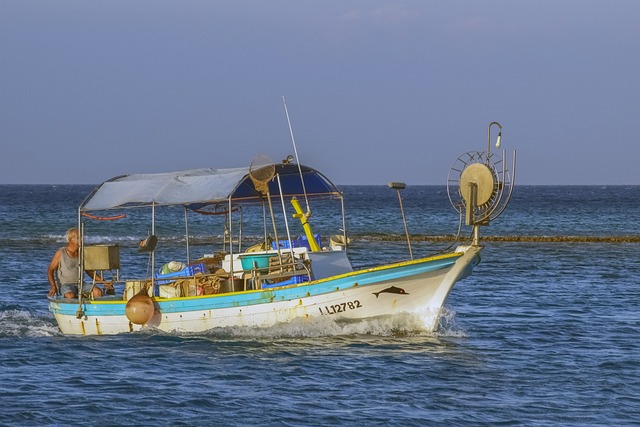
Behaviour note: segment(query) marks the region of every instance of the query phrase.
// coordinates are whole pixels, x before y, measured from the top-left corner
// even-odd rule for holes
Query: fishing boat
[[[479,262],[482,248],[478,229],[497,217],[508,203],[514,183],[515,151],[511,168],[506,167],[505,152],[497,162],[488,147],[487,152],[471,152],[459,157],[451,168],[448,187],[449,198],[472,231],[470,240],[447,252],[421,258],[412,255],[408,231],[409,259],[354,270],[348,256],[350,250],[343,193],[318,170],[295,161],[292,155],[277,163],[263,157],[255,160],[247,167],[224,169],[198,169],[168,173],[124,175],[107,180],[91,192],[78,208],[79,252],[79,269],[95,272],[91,284],[97,286],[97,272],[112,279],[114,292],[100,297],[80,294],[77,298],[49,297],[49,306],[63,334],[100,335],[129,333],[151,328],[172,333],[197,333],[221,327],[265,327],[298,319],[330,318],[355,320],[406,313],[420,315],[426,330],[437,331],[442,307],[455,283],[468,276]],[[156,265],[162,237],[156,235],[155,212],[177,206],[188,212],[224,215],[224,250],[197,257]],[[86,221],[122,218],[129,209],[151,209],[151,229],[136,250],[148,257],[149,267],[144,277],[127,277],[126,257],[122,258],[119,244],[87,244]],[[314,233],[310,206],[320,200],[335,203],[341,214],[335,228],[342,233],[324,237]],[[244,249],[242,239],[243,221],[261,221],[264,235],[259,242]],[[404,220],[400,190],[405,187],[403,183],[389,183],[397,191]],[[190,236],[187,230],[185,240],[188,248]],[[85,280],[81,271],[81,286]]]

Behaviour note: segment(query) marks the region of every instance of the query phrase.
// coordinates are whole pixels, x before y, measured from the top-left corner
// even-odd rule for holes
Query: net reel
[[[466,225],[473,227],[473,244],[477,246],[479,239],[479,227],[489,225],[490,221],[495,220],[504,211],[510,200],[514,186],[515,178],[516,154],[514,149],[511,166],[507,166],[506,153],[504,149],[501,156],[491,153],[491,127],[496,124],[500,130],[496,143],[496,148],[500,147],[502,126],[497,122],[491,122],[488,128],[488,148],[486,152],[467,152],[459,157],[450,168],[447,185],[447,192],[451,203],[455,210],[464,215]]]

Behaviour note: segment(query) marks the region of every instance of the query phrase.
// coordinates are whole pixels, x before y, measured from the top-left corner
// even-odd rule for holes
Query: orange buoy
[[[127,303],[125,309],[126,316],[133,324],[143,325],[150,321],[154,314],[155,308],[152,299],[146,293],[146,289],[143,290],[131,298]]]

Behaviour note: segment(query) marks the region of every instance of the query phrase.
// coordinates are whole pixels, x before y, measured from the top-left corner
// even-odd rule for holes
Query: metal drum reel
[[[503,212],[510,200],[514,185],[515,177],[516,154],[514,150],[511,168],[507,167],[506,152],[502,150],[502,157],[490,153],[490,141],[486,152],[468,152],[459,157],[452,166],[449,172],[447,187],[448,196],[452,205],[460,214],[465,216],[465,224],[474,227],[474,244],[477,244],[478,236],[478,227],[487,225]],[[489,142],[491,126],[496,125],[502,129],[498,122],[492,122],[489,126]],[[501,130],[496,143],[496,147],[500,147]]]

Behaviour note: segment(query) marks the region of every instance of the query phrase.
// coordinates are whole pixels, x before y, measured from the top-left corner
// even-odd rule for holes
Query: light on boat
[[[491,156],[490,150],[491,148],[491,128],[494,124],[495,125],[499,128],[499,131],[497,139],[496,144],[495,143],[496,148],[499,148],[501,143],[501,135],[502,127],[498,122],[494,121],[489,124],[488,129],[488,140],[487,144],[486,161],[488,165],[488,163]]]
[[[152,299],[146,294],[142,292],[137,294],[128,301],[125,308],[126,317],[134,324],[143,325],[149,322],[153,316],[155,311],[154,305]]]
[[[290,164],[292,163],[294,159],[293,155],[289,155],[284,159],[283,158],[282,163],[286,165],[286,164]]]
[[[389,182],[388,185],[388,187],[392,189],[401,190],[406,188],[406,184],[402,182]]]

